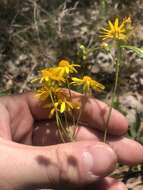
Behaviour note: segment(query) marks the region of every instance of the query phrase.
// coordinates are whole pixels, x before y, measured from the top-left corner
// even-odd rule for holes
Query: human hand
[[[95,99],[89,99],[84,108],[81,119],[86,125],[80,127],[76,136],[76,142],[61,144],[60,143],[54,121],[47,121],[47,111],[41,107],[37,99],[30,93],[20,95],[14,96],[6,96],[0,98],[0,149],[1,153],[0,160],[0,189],[7,190],[16,190],[40,188],[46,188],[69,189],[69,187],[76,187],[93,182],[97,189],[109,190],[123,190],[127,188],[121,183],[109,178],[103,178],[114,170],[117,161],[130,165],[141,163],[143,160],[143,147],[137,142],[127,139],[121,136],[127,131],[128,124],[125,118],[118,112],[114,110],[112,112],[109,124],[109,145],[105,144],[101,142],[104,123],[106,121],[109,109],[105,104]],[[83,100],[84,96],[78,95],[79,99]]]

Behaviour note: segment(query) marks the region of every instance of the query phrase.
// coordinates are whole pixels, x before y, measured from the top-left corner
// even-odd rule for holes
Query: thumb
[[[107,175],[112,172],[115,167],[116,161],[116,155],[110,147],[107,144],[91,141],[83,142],[76,142],[45,147],[32,147],[13,143],[6,149],[7,155],[11,161],[5,164],[6,170],[2,171],[5,178],[9,176],[9,179],[5,179],[5,181],[12,180],[6,184],[10,184],[10,189],[18,189],[39,188],[60,188],[64,189],[68,188],[72,186],[77,186],[87,184],[95,181],[99,179],[99,177],[103,177]],[[4,161],[4,156],[0,157],[0,165],[1,163],[1,159]],[[6,147],[9,144],[5,143]],[[15,187],[13,188],[12,187],[15,185]],[[2,155],[4,155],[3,151]]]

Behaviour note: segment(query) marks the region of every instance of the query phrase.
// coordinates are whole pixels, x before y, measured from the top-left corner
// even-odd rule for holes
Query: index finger
[[[103,102],[94,98],[90,98],[79,93],[73,92],[72,93],[72,98],[76,101],[82,102],[81,103],[81,114],[80,121],[85,123],[91,127],[99,130],[104,131],[106,127],[106,124],[109,112],[109,106]],[[112,109],[112,110],[108,125],[108,131],[110,134],[117,135],[119,136],[125,134],[128,128],[128,124],[127,120],[121,113],[114,109]],[[33,93],[29,93],[25,94],[27,100],[32,114],[33,116],[36,120],[40,120],[47,119],[48,117],[48,110],[42,108],[40,101],[35,97]],[[76,114],[77,116],[78,118],[78,114]]]

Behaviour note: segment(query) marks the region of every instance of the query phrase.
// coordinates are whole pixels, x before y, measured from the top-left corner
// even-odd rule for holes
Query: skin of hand
[[[40,103],[31,92],[19,95],[5,96],[0,98],[0,150],[1,154],[0,159],[0,189],[5,190],[30,190],[38,188],[67,189],[73,188],[75,190],[84,189],[92,189],[88,184],[92,184],[93,189],[107,190],[125,190],[127,189],[124,184],[106,176],[114,170],[117,162],[119,162],[130,165],[138,164],[143,162],[143,147],[138,143],[123,137],[128,128],[128,123],[124,116],[115,110],[113,110],[110,119],[108,128],[109,133],[108,144],[103,143],[103,132],[109,109],[106,104],[96,99],[90,98],[86,101],[85,97],[79,94],[73,95],[73,98],[79,99],[82,105],[82,112],[81,117],[82,125],[80,126],[76,135],[76,141],[68,143],[61,143],[55,125],[55,121],[48,120],[48,111],[42,107]]]

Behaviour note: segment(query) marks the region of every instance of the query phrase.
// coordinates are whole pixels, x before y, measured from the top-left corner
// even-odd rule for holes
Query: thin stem
[[[67,132],[64,128],[63,126],[60,118],[57,110],[55,110],[56,114],[56,121],[58,129],[58,131],[63,142],[64,142],[64,138],[62,132],[66,135],[64,136],[67,136]],[[53,106],[54,106],[54,102],[55,102],[51,92],[49,92],[50,96]]]
[[[72,110],[71,109],[72,115],[73,124],[75,127],[72,137],[71,135],[72,142],[75,136],[76,130],[78,127],[78,122],[80,115],[78,115],[78,117],[76,121],[75,122],[74,111]],[[71,102],[72,100],[72,96],[69,83],[68,80],[69,79],[66,79],[67,87],[69,92],[70,100]],[[80,113],[79,112],[79,114],[80,114]]]
[[[104,19],[104,17],[107,13],[107,0],[101,0],[101,17],[103,17]]]
[[[71,102],[72,100],[72,96],[69,83],[68,80],[69,79],[66,79],[67,87],[69,92],[70,100]],[[75,125],[76,124],[74,114],[72,109],[72,113],[73,125]]]
[[[113,109],[114,101],[116,94],[119,81],[119,74],[121,62],[121,50],[120,45],[121,44],[117,43],[117,58],[115,66],[116,71],[115,74],[115,81],[112,94],[111,100],[111,104],[110,106],[108,115],[107,120],[105,124],[104,139],[103,139],[105,143],[107,140],[108,127],[111,115],[112,109]]]
[[[79,123],[82,112],[82,109],[80,108],[79,112],[76,123],[75,122],[75,127],[73,135],[73,140],[78,130],[78,123]]]
[[[64,111],[64,118],[66,127],[69,128],[69,123],[68,122],[67,115]]]
[[[56,110],[57,117],[55,118],[58,118],[58,124],[57,122],[58,126],[59,128],[60,126],[61,130],[65,136],[69,136],[67,134],[67,130],[65,129],[63,125],[60,117],[59,116],[58,112]]]
[[[87,90],[83,90],[83,92],[82,92],[84,96],[89,97],[87,96],[91,96],[92,93],[90,88],[86,91]],[[80,107],[79,113],[77,118],[76,125],[77,127],[78,125],[78,124],[80,121],[81,116],[82,112],[82,107]],[[74,133],[73,136],[74,137],[75,136],[77,131],[76,132],[76,128]]]
[[[68,117],[66,112],[64,112],[64,119],[67,133],[68,139],[72,140],[70,139],[72,139],[72,135],[70,133],[70,125],[68,121]]]
[[[82,108],[80,107],[79,113],[76,122],[75,126],[78,126],[78,123],[79,123],[82,112]],[[73,139],[75,136],[77,131],[76,129],[77,129],[77,127],[75,128],[74,134],[73,134]],[[87,96],[88,94],[86,91],[83,91],[83,94],[84,96]],[[90,93],[89,94],[90,94]]]
[[[65,141],[63,135],[60,128],[60,121],[57,111],[56,112],[56,121],[58,128],[57,126],[58,130],[58,131],[62,141],[63,141],[64,144]]]
[[[76,124],[77,126],[78,124],[79,123],[82,112],[81,106],[79,112],[77,119]],[[85,91],[84,91],[82,92],[84,96],[88,96],[89,95],[90,96],[91,95],[90,91],[89,94]],[[89,90],[90,90],[90,89],[89,88]]]

